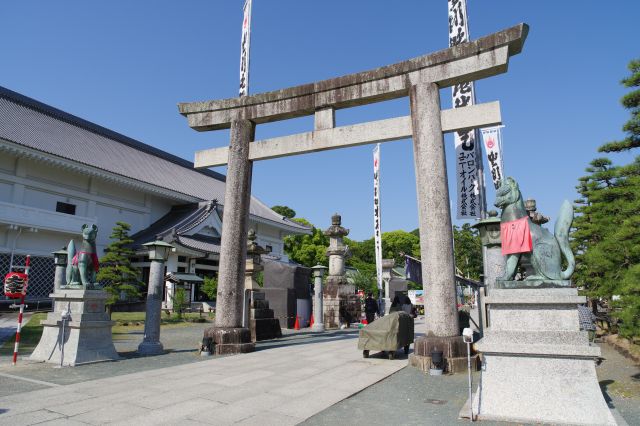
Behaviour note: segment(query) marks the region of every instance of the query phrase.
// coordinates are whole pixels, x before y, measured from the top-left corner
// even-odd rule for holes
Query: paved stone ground
[[[162,356],[138,357],[135,351],[142,338],[142,330],[136,330],[116,337],[114,344],[124,360],[60,369],[48,364],[28,362],[25,355],[14,368],[7,357],[0,358],[0,424],[38,424],[50,421],[72,424],[79,422],[94,424],[114,422],[151,424],[196,422],[218,424],[229,424],[235,422],[270,424],[295,424],[406,366],[406,356],[394,361],[374,357],[365,361],[356,347],[357,333],[355,329],[318,334],[285,330],[283,339],[259,343],[255,353],[246,355],[203,359],[195,351],[208,324],[193,324],[187,327],[163,328],[161,339],[168,353]],[[260,420],[254,417],[259,412]]]
[[[309,426],[339,424],[345,419],[355,419],[354,424],[381,425],[434,425],[469,424],[469,420],[456,419],[460,410],[467,400],[468,384],[466,375],[442,376],[438,377],[426,375],[410,367],[406,367],[384,380],[311,417],[301,424]],[[623,419],[619,424],[640,425],[640,367],[633,365],[608,344],[601,344],[602,356],[606,359],[597,369],[601,387],[609,404]],[[482,421],[480,425],[503,425],[508,424]],[[473,375],[474,391],[479,374]]]
[[[141,331],[136,331],[116,339],[116,348],[126,359],[120,361],[60,369],[40,363],[34,364],[22,361],[15,367],[8,365],[9,359],[0,359],[0,424],[169,424],[241,424],[282,425],[299,423],[315,425],[348,423],[375,425],[461,424],[469,421],[456,420],[467,394],[466,375],[431,377],[406,366],[406,358],[390,361],[377,357],[365,361],[356,347],[356,330],[319,334],[286,331],[282,339],[260,343],[254,354],[217,358],[201,358],[194,351],[207,324],[194,324],[188,327],[162,329],[162,340],[169,353],[154,357],[137,357],[134,352],[142,338]],[[640,371],[607,345],[603,345],[603,356],[607,359],[598,369],[601,384],[612,404],[630,425],[640,425]],[[419,320],[417,330],[423,326]]]

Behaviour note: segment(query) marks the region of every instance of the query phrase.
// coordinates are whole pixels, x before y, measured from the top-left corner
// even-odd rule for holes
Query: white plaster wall
[[[89,188],[89,176],[84,175],[40,162],[36,162],[28,159],[25,163],[26,173],[26,177],[30,179],[30,181],[38,181],[52,183],[56,184],[58,186],[62,186],[80,190],[87,192]]]
[[[281,237],[281,230],[273,226],[262,223],[258,223],[251,220],[249,227],[254,229],[256,231],[258,244],[266,248],[267,245],[271,245],[272,249],[271,255],[276,256],[280,256],[283,260],[287,260],[288,258],[284,251],[284,244]]]
[[[55,212],[57,201],[76,205],[76,216],[95,218],[100,229],[97,242],[99,255],[102,255],[104,247],[109,243],[109,236],[116,221],[123,221],[132,225],[131,234],[147,227],[170,210],[172,201],[129,188],[121,185],[31,160],[3,153],[0,157],[0,201],[27,206],[49,212]],[[72,235],[65,233],[46,232],[31,233],[23,231],[18,240],[16,251],[49,253],[67,244]],[[3,231],[0,236],[0,251],[9,251],[13,244],[13,238]],[[4,221],[0,216],[0,227]]]
[[[114,185],[113,183],[95,179],[94,188],[97,194],[110,198],[121,200],[140,206],[144,206],[145,202],[145,193],[143,192],[119,185]]]
[[[158,220],[167,213],[168,213],[172,206],[175,202],[152,195],[146,195],[146,205],[151,209],[148,220],[148,223],[145,228]]]
[[[60,192],[51,192],[39,189],[38,188],[26,187],[24,191],[23,200],[23,204],[29,206],[51,211],[56,211],[57,202],[62,202],[72,204],[76,206],[76,216],[89,216],[87,209],[88,200],[77,197],[67,196],[64,192],[64,188],[60,188]]]
[[[2,176],[3,172],[1,170],[0,173],[0,201],[3,202],[10,202],[12,197],[12,191],[13,185],[7,182],[3,182],[2,180]]]
[[[15,163],[16,157],[6,152],[3,152],[0,156],[0,171],[3,171],[10,174],[14,174],[15,170]]]

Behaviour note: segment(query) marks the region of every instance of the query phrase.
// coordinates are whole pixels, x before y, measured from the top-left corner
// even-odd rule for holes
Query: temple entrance
[[[464,346],[459,335],[455,288],[451,219],[443,133],[499,125],[501,121],[499,102],[495,102],[444,110],[440,108],[440,89],[506,72],[510,56],[520,53],[529,30],[525,23],[477,40],[406,61],[359,73],[261,94],[238,98],[179,104],[179,110],[188,120],[189,126],[198,131],[211,131],[230,128],[230,146],[196,152],[195,165],[198,169],[228,164],[223,220],[215,333],[216,352],[228,353],[254,350],[246,339],[247,333],[242,327],[242,317],[249,205],[253,161],[367,144],[413,138],[422,264],[425,292],[427,337],[450,349],[444,357],[457,357],[456,348]],[[339,127],[335,127],[335,110],[395,99],[409,96],[411,114],[407,116]],[[299,117],[314,114],[314,131],[254,142],[255,125]]]

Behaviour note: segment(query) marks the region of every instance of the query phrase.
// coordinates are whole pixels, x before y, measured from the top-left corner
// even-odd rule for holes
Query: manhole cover
[[[443,405],[447,403],[447,401],[446,400],[432,399],[427,399],[426,398],[425,403],[428,403],[436,405]]]

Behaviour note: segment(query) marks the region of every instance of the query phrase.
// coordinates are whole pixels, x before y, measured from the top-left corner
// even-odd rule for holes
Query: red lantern
[[[22,298],[26,295],[28,284],[28,275],[24,273],[16,272],[10,272],[5,275],[4,284],[4,294],[9,298],[14,299],[18,299]]]

